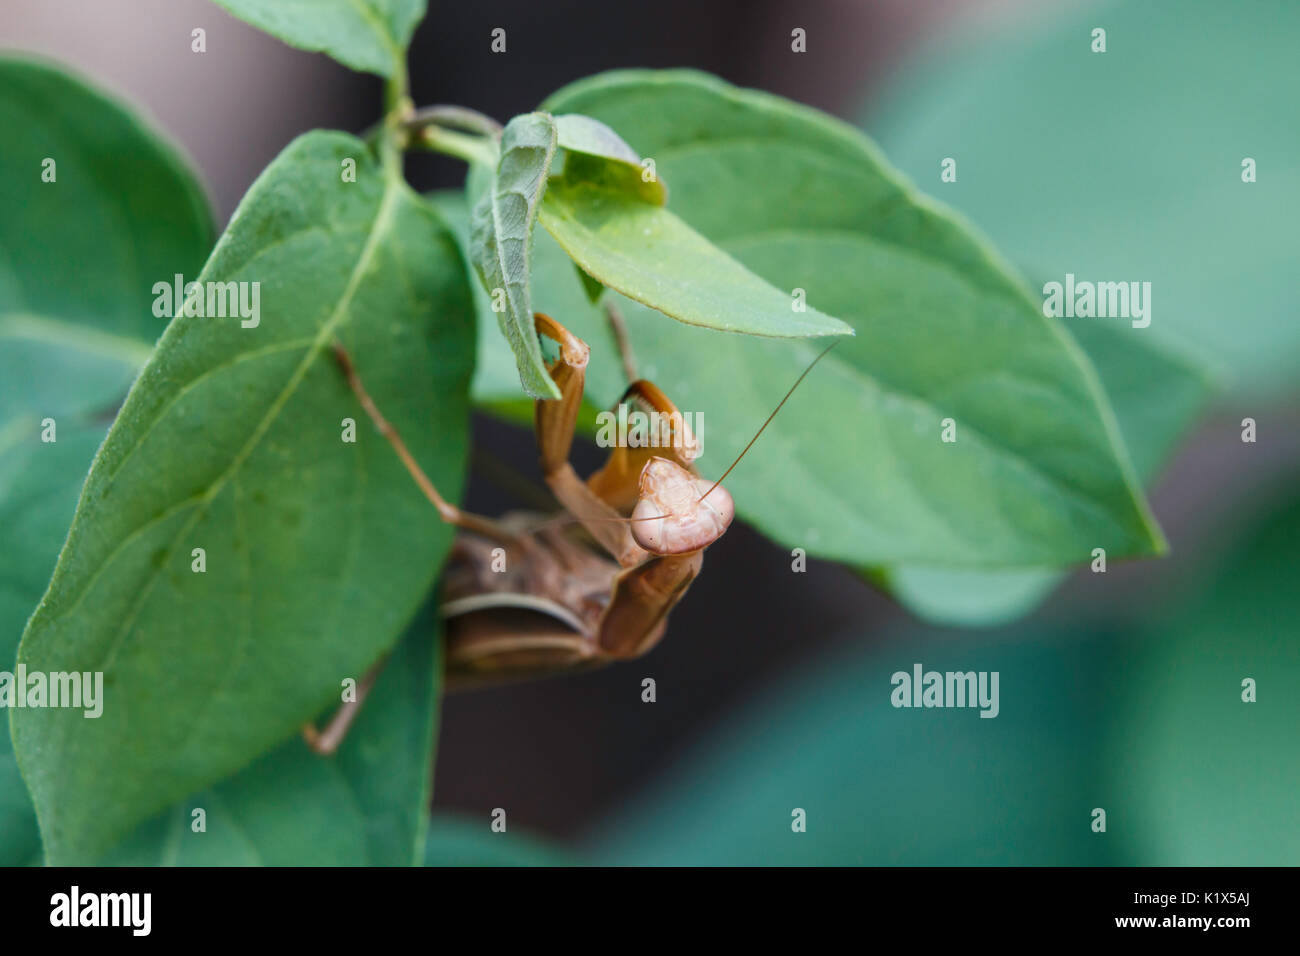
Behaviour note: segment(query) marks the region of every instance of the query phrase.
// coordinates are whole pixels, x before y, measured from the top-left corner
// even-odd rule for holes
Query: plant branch
[[[499,138],[503,128],[501,124],[491,117],[473,109],[460,106],[438,104],[414,110],[405,123],[407,129],[414,132],[432,125],[451,128],[494,138]]]
[[[404,124],[414,112],[414,107],[409,95],[409,78],[404,62],[400,67],[385,83],[385,115],[383,121],[365,135],[367,142],[374,142],[377,137],[380,155],[387,174],[401,177],[401,151],[406,147],[408,135]]]
[[[408,143],[408,149],[423,148],[453,156],[472,164],[476,163],[495,168],[499,157],[499,149],[494,138],[486,136],[472,136],[435,125],[428,125],[418,131]]]

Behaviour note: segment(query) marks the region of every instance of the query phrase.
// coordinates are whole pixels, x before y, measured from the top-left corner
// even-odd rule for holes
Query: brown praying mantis
[[[565,513],[558,520],[529,512],[513,512],[496,519],[470,513],[446,502],[369,396],[347,352],[337,343],[333,353],[361,405],[443,520],[460,528],[445,571],[440,611],[445,623],[445,677],[451,689],[580,669],[638,657],[652,649],[664,635],[668,616],[701,571],[703,551],[725,533],[734,516],[734,501],[721,484],[828,348],[808,366],[735,461],[715,483],[705,480],[693,465],[697,442],[673,402],[654,383],[637,378],[625,327],[614,307],[606,306],[630,384],[620,402],[631,399],[671,424],[673,441],[659,447],[615,446],[603,467],[584,481],[568,461],[591,353],[588,345],[546,314],[535,313],[536,333],[558,345],[558,358],[547,367],[561,394],[557,399],[535,401],[534,424],[544,479]],[[383,665],[382,660],[358,685],[355,699],[342,705],[322,731],[310,724],[302,728],[305,741],[325,756],[337,750]]]

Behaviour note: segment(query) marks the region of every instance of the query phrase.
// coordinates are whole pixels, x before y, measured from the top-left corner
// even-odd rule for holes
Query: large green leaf
[[[1115,411],[1139,476],[1150,486],[1177,442],[1185,435],[1208,400],[1215,383],[1204,369],[1183,355],[1166,351],[1151,340],[1131,338],[1124,330],[1105,324],[1079,325],[1072,331],[1097,369]],[[899,601],[925,619],[948,624],[988,626],[1011,620],[1033,609],[1060,583],[1065,573],[1050,568],[1002,571],[959,570],[918,566],[902,566],[883,571],[884,583]]]
[[[48,64],[0,58],[0,124],[6,131],[6,148],[0,152],[0,180],[10,185],[0,200],[0,522],[5,546],[0,551],[0,670],[12,671],[22,630],[46,588],[90,462],[106,428],[91,421],[118,403],[167,322],[152,314],[153,284],[180,274],[193,278],[211,246],[212,224],[202,189],[182,158],[125,107]],[[35,813],[12,756],[6,718],[0,738],[0,864],[20,864],[40,854]],[[57,442],[41,442],[43,418],[56,420]],[[43,181],[46,159],[53,160],[53,181]]]
[[[1246,396],[1294,395],[1300,363],[1300,323],[1296,323],[1291,274],[1296,255],[1293,217],[1285,213],[1300,207],[1300,124],[1279,119],[1279,92],[1296,90],[1300,76],[1294,41],[1300,33],[1300,5],[1263,2],[1225,4],[1211,0],[1145,0],[1141,2],[1045,6],[1034,17],[1006,17],[994,31],[978,21],[915,57],[872,111],[868,127],[900,167],[979,223],[1011,258],[1034,275],[1061,282],[1067,272],[1089,281],[1150,281],[1154,308],[1146,335],[1189,347],[1232,373],[1234,389]],[[940,162],[948,156],[957,160],[957,182],[940,184]],[[1092,53],[1092,29],[1107,30],[1107,53]],[[1257,162],[1257,182],[1242,182],[1242,161],[1250,157]]]
[[[333,757],[318,757],[299,739],[291,740],[229,779],[184,801],[142,826],[104,860],[113,865],[278,866],[408,866],[422,863],[432,769],[439,641],[435,607],[430,605],[417,619],[386,664],[342,746]],[[196,833],[194,809],[204,809],[207,829]]]
[[[538,209],[556,147],[556,129],[552,117],[541,112],[514,117],[502,132],[499,159],[495,175],[477,199],[471,215],[470,258],[485,289],[492,295],[500,329],[515,354],[520,382],[529,395],[542,398],[559,398],[558,389],[547,371],[536,334],[530,296],[530,275],[532,235]]]
[[[356,70],[391,76],[405,69],[405,51],[415,28],[425,13],[425,0],[214,0],[231,13],[297,48],[322,52]]]
[[[575,85],[549,99],[546,108],[592,115],[619,131],[641,155],[652,156],[673,191],[673,205],[689,224],[778,288],[802,288],[829,313],[854,319],[858,335],[842,341],[805,382],[728,482],[741,515],[786,545],[852,563],[925,562],[984,568],[1082,562],[1098,546],[1114,557],[1158,551],[1163,543],[1132,473],[1096,374],[1073,341],[1033,303],[1020,284],[964,226],[904,185],[860,134],[813,111],[690,72],[613,72]],[[660,321],[648,309],[622,301],[643,375],[657,380],[682,409],[704,416],[704,471],[719,475],[818,351],[813,344],[723,334]],[[586,311],[558,317],[595,345],[589,379],[594,405],[609,406],[621,393],[611,336]],[[940,442],[942,419],[957,420],[958,442]]]
[[[106,700],[102,717],[91,721],[70,710],[14,710],[14,745],[38,811],[50,862],[93,859],[132,826],[166,806],[242,768],[336,698],[340,676],[359,676],[398,637],[433,579],[452,538],[348,389],[329,349],[337,339],[347,347],[376,402],[447,497],[459,496],[466,450],[467,392],[472,362],[471,298],[460,253],[436,213],[354,137],[318,131],[294,141],[253,185],[200,277],[202,281],[262,282],[260,323],[184,315],[174,321],[136,383],[93,466],[53,580],[24,637],[19,659],[32,671],[104,671]],[[340,440],[345,417],[357,420],[356,443]],[[192,548],[206,550],[206,573],[192,572]],[[356,160],[357,182],[342,181],[343,161]]]

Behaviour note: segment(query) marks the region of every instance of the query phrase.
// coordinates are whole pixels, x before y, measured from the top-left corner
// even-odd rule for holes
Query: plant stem
[[[389,80],[385,88],[386,113],[383,121],[363,134],[365,141],[378,144],[386,163],[394,161],[387,154],[395,150],[425,149],[453,156],[472,164],[476,163],[495,167],[499,157],[498,141],[503,127],[492,117],[467,107],[441,104],[416,109],[407,93],[407,78],[404,71]]]
[[[489,137],[468,135],[434,125],[429,125],[418,131],[409,144],[410,148],[424,148],[456,157],[472,164],[476,163],[495,168],[499,157],[499,151],[495,139]]]
[[[402,178],[401,152],[406,147],[408,139],[405,124],[414,112],[413,104],[408,94],[410,80],[404,64],[385,84],[385,116],[378,129],[367,134],[366,139],[370,141],[374,133],[378,133],[380,156],[386,175]]]
[[[403,61],[400,68],[385,82],[385,112],[388,117],[396,113],[410,112],[409,85],[409,75]]]
[[[471,108],[453,105],[439,104],[420,108],[412,113],[406,123],[407,128],[414,131],[433,125],[448,127],[495,138],[499,137],[504,127],[491,117]]]

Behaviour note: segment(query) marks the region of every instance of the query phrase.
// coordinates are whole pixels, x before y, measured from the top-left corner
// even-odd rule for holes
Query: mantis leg
[[[585,385],[585,371],[590,352],[587,345],[549,316],[537,312],[535,319],[537,332],[555,341],[560,347],[560,357],[549,369],[562,397],[554,400],[538,400],[535,404],[535,427],[544,478],[559,501],[622,566],[632,566],[644,560],[647,554],[634,540],[625,518],[585,484],[568,461],[578,412]]]
[[[301,732],[305,742],[313,751],[322,756],[331,756],[338,749],[359,712],[362,705],[386,662],[386,657],[373,667],[358,684],[356,699],[341,704],[322,731],[318,731],[314,723],[304,725]]]
[[[696,438],[673,402],[653,383],[643,379],[631,382],[620,401],[620,405],[632,398],[656,416],[661,426],[673,429],[668,444],[658,442],[661,429],[652,429],[655,440],[642,447],[627,447],[619,445],[612,449],[605,465],[586,480],[594,493],[614,508],[626,512],[631,510],[638,498],[640,473],[651,457],[668,458],[694,474],[699,474],[692,461],[699,450]]]
[[[604,656],[616,659],[631,659],[647,653],[662,637],[666,628],[668,614],[684,595],[702,567],[702,553],[698,551],[682,555],[656,556],[638,566],[626,569],[616,578],[610,601],[599,624],[596,642]]]
[[[443,521],[473,532],[510,544],[518,544],[517,537],[491,518],[463,511],[445,500],[412,455],[397,431],[381,413],[365,389],[348,353],[340,343],[334,343],[334,353],[351,389],[355,393],[363,408],[381,433],[390,443],[419,488],[434,506]]]

